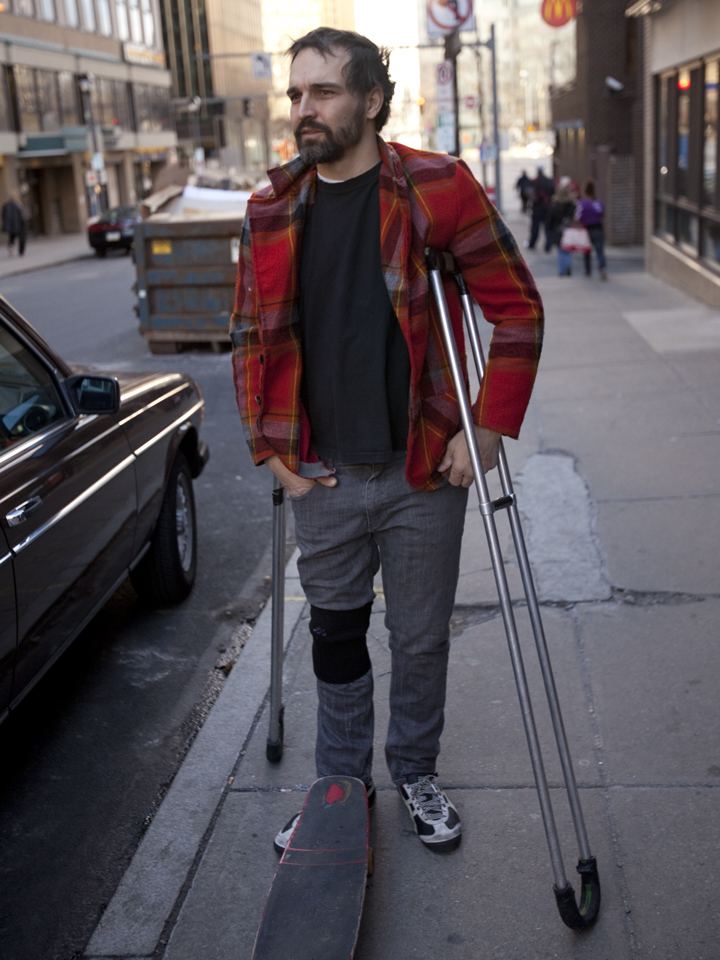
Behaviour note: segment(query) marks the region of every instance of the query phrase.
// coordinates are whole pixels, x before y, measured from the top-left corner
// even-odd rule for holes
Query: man
[[[524,169],[514,185],[521,202],[521,212],[526,214],[529,200],[532,194],[532,182]]]
[[[461,827],[457,810],[435,780],[444,712],[450,619],[456,586],[467,490],[474,479],[435,309],[430,304],[424,254],[426,247],[451,250],[487,317],[496,326],[483,385],[473,411],[484,468],[495,466],[500,433],[517,436],[532,387],[541,343],[542,308],[537,291],[505,225],[467,168],[457,159],[384,142],[378,135],[388,117],[394,86],[388,75],[388,54],[358,34],[321,27],[292,44],[288,94],[299,157],[269,174],[271,186],[257,192],[248,203],[231,328],[237,398],[253,459],[266,465],[284,487],[293,506],[301,582],[309,603],[313,662],[318,692],[316,755],[317,775],[354,775],[365,782],[372,803],[373,677],[366,641],[376,573],[382,563],[392,667],[386,761],[421,839],[431,850],[448,850],[460,843]],[[286,846],[295,818],[275,838],[276,850]],[[453,318],[459,328],[459,305],[452,297]]]
[[[16,194],[12,194],[2,207],[1,214],[3,232],[8,233],[8,255],[12,256],[15,240],[18,239],[18,252],[20,256],[24,255],[26,243],[26,223],[24,213]]]
[[[542,226],[545,237],[545,252],[549,252],[553,246],[547,230],[547,222],[551,199],[554,192],[554,183],[545,175],[543,167],[539,166],[534,180],[531,181],[531,220],[530,233],[527,245],[529,249],[534,249]]]

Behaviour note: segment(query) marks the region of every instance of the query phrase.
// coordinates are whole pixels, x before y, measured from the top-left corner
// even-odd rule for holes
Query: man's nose
[[[308,93],[304,93],[301,97],[299,108],[299,114],[300,118],[311,116],[315,115],[314,101]]]

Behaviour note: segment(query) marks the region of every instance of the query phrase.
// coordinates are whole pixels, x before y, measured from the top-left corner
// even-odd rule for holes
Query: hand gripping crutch
[[[271,628],[271,670],[270,693],[270,718],[266,752],[267,759],[275,764],[280,761],[283,752],[284,712],[282,701],[284,644],[284,598],[285,576],[285,508],[283,487],[277,482],[273,490],[272,557]]]
[[[473,426],[471,410],[441,278],[441,268],[452,274],[459,290],[465,324],[478,377],[482,380],[485,364],[472,300],[462,276],[451,257],[428,249],[426,255],[430,284],[436,303],[460,408],[462,424],[468,444],[481,513],[487,538],[540,805],[554,876],[554,890],[561,918],[570,928],[581,929],[591,926],[598,916],[601,894],[596,860],[591,854],[540,613],[511,479],[502,442],[499,449],[498,468],[503,496],[492,501],[482,468]],[[500,509],[507,510],[555,735],[580,853],[577,869],[581,877],[581,892],[579,907],[573,889],[566,877],[515,621],[494,515]]]

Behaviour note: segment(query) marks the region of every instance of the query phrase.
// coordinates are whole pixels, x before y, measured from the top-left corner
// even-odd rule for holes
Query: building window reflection
[[[688,255],[716,269],[720,269],[720,142],[719,119],[720,91],[720,55],[716,54],[690,66],[681,65],[656,79],[655,152],[655,234],[681,248]]]

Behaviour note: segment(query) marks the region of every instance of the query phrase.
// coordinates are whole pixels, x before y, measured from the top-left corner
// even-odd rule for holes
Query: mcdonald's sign
[[[576,0],[542,0],[541,7],[541,15],[543,20],[552,27],[560,27],[566,24],[576,16]]]

